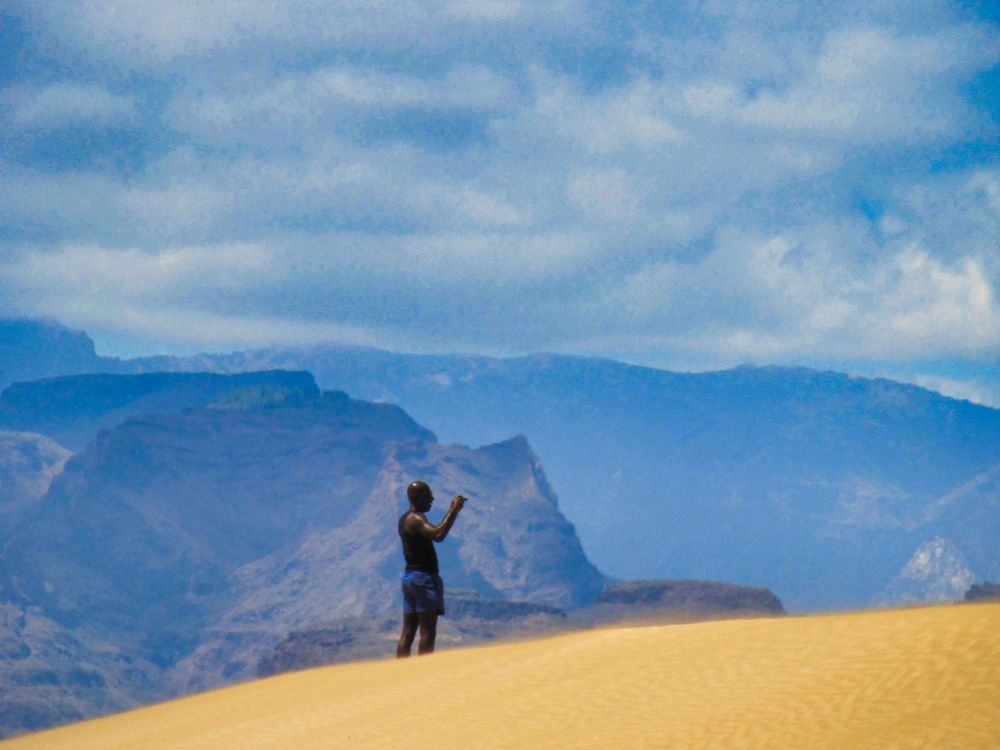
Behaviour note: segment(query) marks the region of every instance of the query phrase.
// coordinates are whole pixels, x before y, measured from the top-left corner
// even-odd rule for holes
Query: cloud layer
[[[1000,27],[953,3],[635,4],[469,0],[462,2],[81,2],[25,2],[5,11],[16,33],[14,75],[2,81],[0,314],[51,315],[114,340],[185,350],[300,341],[352,341],[411,350],[578,351],[678,367],[723,366],[747,360],[896,367],[959,392],[961,361],[982,380],[1000,356],[1000,162],[995,154]],[[952,370],[922,372],[919,364],[944,361]]]

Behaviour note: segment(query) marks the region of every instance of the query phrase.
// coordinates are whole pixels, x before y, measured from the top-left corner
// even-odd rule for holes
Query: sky
[[[19,0],[0,12],[0,317],[48,317],[92,334],[102,354],[196,353],[288,344],[361,343],[406,352],[475,352],[506,356],[542,351],[600,356],[676,370],[718,369],[746,363],[800,365],[897,378],[1000,407],[1000,11],[993,2],[617,2],[488,0],[325,2],[91,0],[57,2]]]

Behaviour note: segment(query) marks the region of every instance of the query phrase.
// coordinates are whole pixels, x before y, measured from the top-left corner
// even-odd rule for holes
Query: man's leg
[[[421,655],[433,653],[436,635],[436,628],[438,616],[437,611],[427,611],[417,613],[420,633],[420,639],[418,645],[418,654]]]
[[[402,631],[397,647],[396,658],[405,658],[410,656],[411,652],[411,647],[417,631],[418,625],[418,614],[414,613],[404,613]]]

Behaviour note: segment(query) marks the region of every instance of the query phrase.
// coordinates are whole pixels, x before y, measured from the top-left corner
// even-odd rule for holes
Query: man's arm
[[[431,524],[422,513],[413,512],[408,515],[405,522],[405,527],[408,532],[419,534],[436,542],[440,542],[444,540],[462,509],[467,499],[465,496],[459,495],[454,498],[449,509],[440,523],[436,525]]]

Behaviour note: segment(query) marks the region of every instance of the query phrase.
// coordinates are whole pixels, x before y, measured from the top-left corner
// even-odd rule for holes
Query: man
[[[402,579],[404,605],[403,628],[397,648],[397,658],[409,657],[418,626],[420,633],[418,655],[433,653],[438,615],[444,614],[444,592],[434,542],[443,542],[468,498],[461,495],[456,496],[441,523],[434,525],[428,521],[425,514],[431,508],[434,498],[430,488],[424,481],[414,481],[406,488],[410,509],[399,518],[398,529],[407,566]]]

